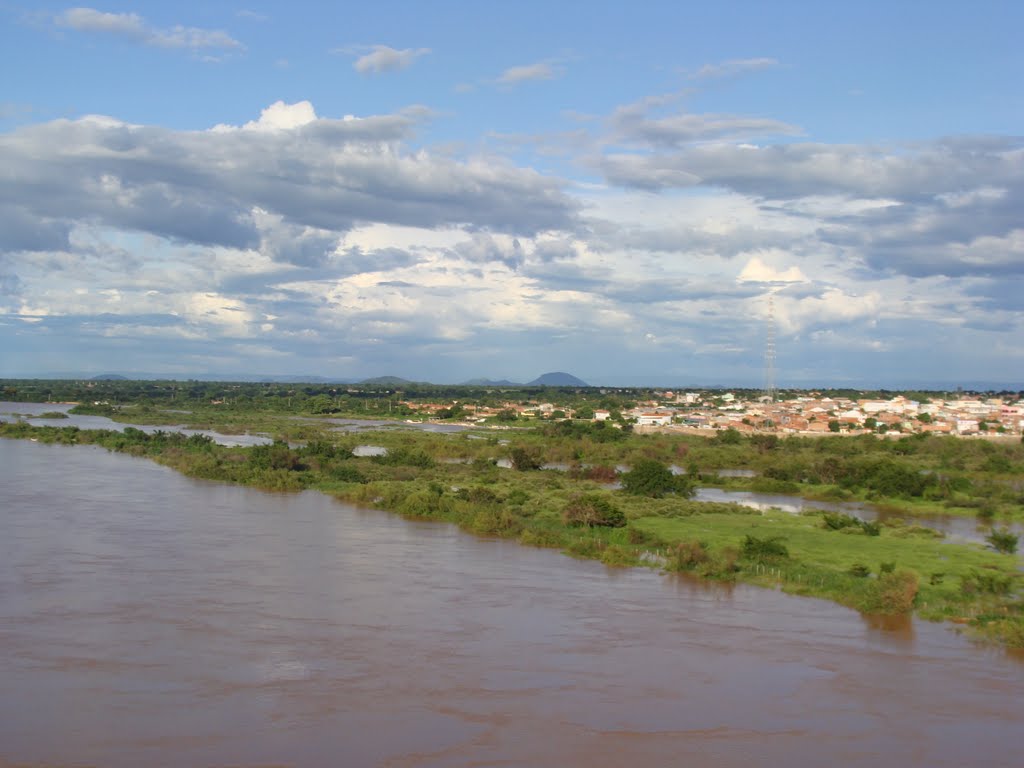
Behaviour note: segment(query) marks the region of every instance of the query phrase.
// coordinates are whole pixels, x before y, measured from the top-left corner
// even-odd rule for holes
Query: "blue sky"
[[[0,376],[76,374],[302,374],[354,378],[388,374],[446,383],[481,377],[527,380],[547,370],[566,370],[594,384],[761,384],[769,302],[773,294],[780,385],[920,386],[988,382],[1024,387],[1024,156],[1020,3],[604,3],[600,2],[154,3],[79,6],[1,1],[0,66],[5,73],[0,99]]]

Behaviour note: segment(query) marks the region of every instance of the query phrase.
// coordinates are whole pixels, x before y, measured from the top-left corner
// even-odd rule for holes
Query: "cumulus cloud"
[[[336,239],[357,223],[379,222],[428,228],[467,227],[523,234],[574,227],[577,205],[563,192],[562,181],[487,158],[457,159],[404,149],[403,140],[415,128],[415,113],[344,119],[317,118],[310,103],[271,105],[258,120],[239,129],[221,125],[212,131],[188,132],[127,124],[107,118],[64,120],[26,127],[0,136],[0,218],[33,224],[11,228],[9,248],[50,247],[64,243],[68,226],[80,222],[151,234],[180,242],[253,249],[265,238],[251,216],[254,208],[270,213],[290,226],[332,233]]]
[[[262,111],[259,120],[246,123],[243,128],[251,130],[290,130],[313,122],[318,119],[313,106],[309,101],[303,101],[292,104],[287,104],[282,101],[278,101]]]
[[[177,25],[171,28],[161,29],[152,26],[136,13],[109,13],[86,7],[75,7],[55,16],[54,21],[58,26],[76,31],[114,35],[137,43],[158,47],[196,50],[205,49],[242,49],[242,44],[223,31]]]
[[[383,45],[375,45],[367,52],[359,54],[353,65],[354,70],[362,74],[377,74],[400,71],[406,69],[418,58],[432,52],[427,48],[418,48],[396,49]]]
[[[755,282],[773,284],[779,284],[809,282],[799,267],[793,266],[783,270],[776,269],[763,261],[760,257],[754,256],[746,264],[737,279],[741,282]]]
[[[654,115],[679,96],[655,97],[618,108],[609,117],[605,152],[589,158],[612,185],[664,194],[674,190],[723,190],[755,200],[762,212],[777,211],[788,219],[813,222],[812,231],[801,234],[869,270],[916,276],[1024,273],[1014,233],[1019,227],[1019,212],[1024,204],[1024,140],[1008,137],[963,136],[907,145],[847,145],[804,142],[774,143],[762,134],[788,131],[786,124],[738,117],[678,114],[665,117]],[[773,241],[762,244],[785,248],[794,231],[765,232]]]

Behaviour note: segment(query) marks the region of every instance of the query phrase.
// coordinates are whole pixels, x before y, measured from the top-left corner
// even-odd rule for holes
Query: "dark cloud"
[[[518,239],[514,239],[507,243],[497,239],[489,234],[475,231],[469,240],[461,242],[452,249],[454,255],[467,261],[477,263],[500,262],[515,272],[522,265],[525,259],[525,253]]]
[[[33,216],[24,207],[9,205],[0,205],[0,252],[67,250],[70,246],[69,238],[70,226],[68,222]]]
[[[528,235],[544,230],[569,228],[575,223],[577,206],[562,190],[561,181],[503,163],[480,160],[462,161],[404,149],[400,139],[408,134],[415,119],[410,115],[395,115],[363,120],[315,120],[289,130],[265,130],[273,126],[183,133],[160,128],[127,125],[107,119],[58,120],[0,136],[0,204],[18,205],[24,217],[49,223],[57,234],[75,222],[97,223],[117,229],[147,232],[179,241],[242,248],[256,248],[262,239],[251,213],[257,209],[279,217],[286,226],[316,228],[338,236],[356,224],[377,222],[432,228],[462,226]],[[274,249],[280,260],[314,264],[331,243],[328,235],[312,242]]]
[[[687,147],[676,153],[611,154],[602,159],[600,165],[614,183],[648,189],[661,189],[698,184],[729,189],[768,200],[794,199],[807,196],[842,195],[869,198],[888,198],[910,202],[930,201],[940,194],[958,193],[984,186],[1019,186],[1024,175],[1024,140],[963,137],[909,147],[883,147],[797,143],[759,146],[735,143],[714,143]]]

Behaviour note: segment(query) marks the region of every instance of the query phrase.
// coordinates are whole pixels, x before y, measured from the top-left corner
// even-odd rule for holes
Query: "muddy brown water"
[[[577,766],[668,765],[1017,766],[1024,746],[1024,661],[1004,652],[975,645],[943,626],[912,621],[880,622],[828,603],[750,587],[705,585],[643,569],[618,570],[509,542],[477,538],[444,524],[410,522],[388,513],[353,508],[314,493],[279,495],[188,479],[155,464],[98,449],[0,440],[0,763],[57,766]]]

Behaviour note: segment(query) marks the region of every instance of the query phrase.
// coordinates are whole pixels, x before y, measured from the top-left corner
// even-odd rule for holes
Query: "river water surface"
[[[91,447],[66,447],[0,439],[0,765],[97,766],[579,766],[666,765],[1017,766],[1024,746],[1024,663],[1014,656],[973,645],[943,626],[905,621],[888,626],[828,603],[749,587],[707,586],[645,570],[618,570],[507,542],[475,538],[447,525],[411,522],[386,513],[357,509],[313,493],[281,495],[187,479],[159,465]]]

